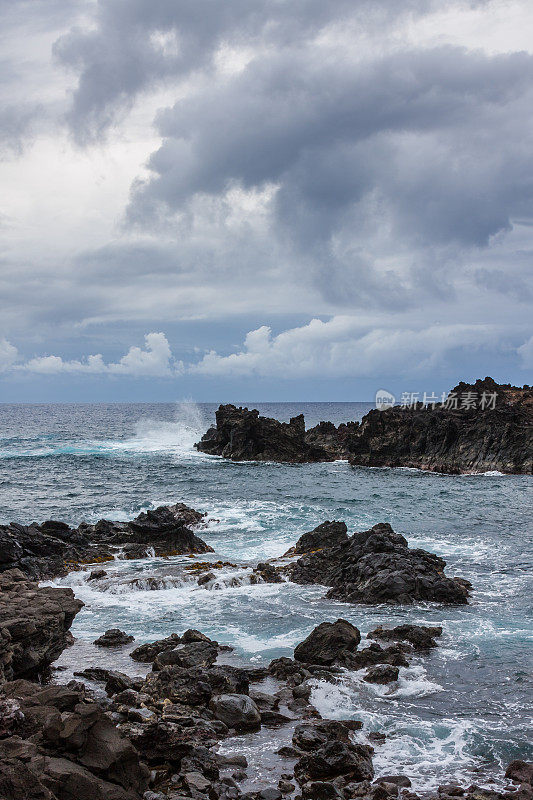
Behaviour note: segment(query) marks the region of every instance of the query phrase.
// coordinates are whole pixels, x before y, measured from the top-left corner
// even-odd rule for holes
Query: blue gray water
[[[317,623],[344,616],[365,633],[376,625],[412,622],[444,625],[441,645],[432,655],[414,659],[392,688],[363,684],[359,673],[347,674],[338,686],[317,683],[312,700],[326,717],[363,719],[365,729],[386,732],[387,744],[376,748],[376,771],[408,773],[416,788],[423,789],[457,777],[482,784],[501,777],[501,767],[516,757],[531,758],[531,655],[532,477],[499,475],[447,476],[402,469],[352,469],[344,462],[308,465],[236,464],[195,452],[192,446],[213,419],[215,405],[176,404],[44,405],[0,405],[0,521],[30,522],[53,518],[75,524],[100,518],[127,519],[152,506],[180,501],[208,513],[209,523],[199,534],[215,548],[215,555],[240,567],[221,572],[218,589],[209,591],[184,578],[184,558],[113,562],[100,590],[85,581],[86,573],[75,573],[57,582],[72,587],[86,604],[72,627],[79,642],[60,659],[70,671],[111,657],[88,644],[108,627],[120,626],[142,642],[193,626],[235,647],[236,658],[259,665],[291,651]],[[325,589],[290,584],[253,586],[246,582],[248,566],[262,558],[280,556],[300,535],[326,519],[344,519],[352,532],[386,520],[412,544],[435,552],[447,559],[449,574],[467,577],[476,587],[468,607],[356,607],[324,600]],[[360,418],[371,406],[359,403],[260,404],[261,412],[282,420],[302,411],[309,426],[325,418],[337,422]],[[163,588],[148,591],[145,577],[157,575]],[[246,745],[267,750],[273,744],[257,738]]]

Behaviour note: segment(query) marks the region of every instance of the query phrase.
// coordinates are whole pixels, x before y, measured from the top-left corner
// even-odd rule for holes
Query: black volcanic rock
[[[403,624],[390,629],[384,628],[380,626],[367,634],[367,638],[372,639],[380,639],[386,641],[403,641],[408,642],[415,650],[427,650],[438,646],[434,638],[442,636],[442,626],[437,626],[431,627],[408,624]]]
[[[337,663],[343,663],[343,659],[346,654],[354,652],[362,639],[359,630],[346,620],[338,619],[335,623],[324,622],[318,625],[303,642],[297,645],[294,651],[294,657],[296,661],[313,664],[328,666]]]
[[[302,535],[295,545],[284,555],[303,554],[344,543],[348,540],[347,527],[344,522],[331,521],[325,521],[312,530]]]
[[[533,389],[500,385],[488,377],[471,384],[461,383],[449,393],[447,403],[424,407],[419,403],[416,408],[393,407],[382,411],[376,409],[369,412],[351,436],[349,461],[352,465],[402,467],[418,468],[454,474],[470,472],[500,471],[504,473],[533,474]],[[485,392],[485,399],[496,393],[495,407],[480,407]],[[461,404],[468,394],[475,398],[476,408],[462,408]]]
[[[221,405],[216,413],[216,426],[209,429],[196,446],[198,450],[213,455],[218,455],[236,461],[270,461],[298,463],[329,461],[346,456],[346,449],[341,440],[334,425],[330,423],[321,423],[326,428],[317,431],[318,426],[306,433],[303,414],[292,418],[288,424],[274,419],[260,416],[258,411],[231,405]]]
[[[81,523],[78,528],[71,528],[63,522],[48,521],[41,524],[33,523],[27,526],[14,523],[0,526],[0,572],[16,567],[35,580],[40,580],[67,574],[71,569],[78,569],[80,565],[111,560],[120,548],[126,558],[141,558],[153,553],[160,556],[212,552],[212,548],[189,529],[201,522],[206,515],[179,503],[172,506],[164,506],[142,513],[130,522],[116,522],[101,520],[95,524]],[[98,579],[98,573],[91,573],[90,579]]]
[[[468,591],[462,581],[444,576],[445,561],[437,556],[421,549],[409,549],[406,538],[394,532],[388,523],[381,523],[364,532],[354,534],[346,542],[305,555],[289,566],[289,576],[293,582],[301,584],[320,584],[331,587],[326,597],[348,602],[373,604],[382,603],[412,603],[422,601],[431,601],[452,604],[463,604],[467,602]]]
[[[302,463],[348,459],[353,466],[410,467],[455,474],[496,470],[505,473],[533,474],[533,388],[500,385],[488,377],[473,384],[459,383],[449,394],[445,402],[424,406],[420,402],[414,407],[396,406],[383,411],[375,409],[364,416],[361,423],[353,422],[336,426],[331,422],[322,422],[306,431],[303,414],[285,423],[259,415],[259,411],[222,404],[216,413],[216,426],[209,429],[196,446],[199,451],[239,461],[268,461]]]
[[[0,681],[23,677],[35,677],[47,669],[50,665],[73,640],[69,630],[75,616],[83,606],[82,602],[76,599],[70,588],[38,587],[36,583],[27,580],[20,570],[10,570],[0,574]]]

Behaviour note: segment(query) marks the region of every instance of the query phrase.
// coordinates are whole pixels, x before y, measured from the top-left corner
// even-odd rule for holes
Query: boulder
[[[346,620],[338,619],[335,623],[324,622],[319,625],[310,633],[308,637],[294,649],[294,659],[299,662],[328,666],[337,663],[343,663],[346,653],[353,653],[357,648],[361,640],[361,636],[359,630]]]
[[[451,604],[467,604],[468,591],[462,582],[444,575],[445,560],[422,549],[410,549],[406,539],[393,531],[389,523],[380,523],[366,531],[354,534],[346,542],[305,555],[289,566],[290,579],[296,583],[307,584],[317,583],[331,587],[327,594],[328,598],[354,603],[376,604],[385,602],[406,604],[423,601],[430,601]]]
[[[238,731],[244,731],[257,730],[261,725],[261,715],[255,703],[249,696],[240,694],[222,694],[211,699],[210,707],[214,714],[216,719],[220,720],[230,728],[234,728]]]
[[[442,636],[442,627],[439,626],[431,627],[407,624],[397,626],[391,629],[385,629],[380,626],[367,634],[367,638],[388,641],[403,641],[407,642],[416,650],[427,650],[438,646],[434,638]]]
[[[0,574],[0,682],[20,677],[35,677],[47,670],[50,665],[73,640],[69,630],[75,616],[83,606],[82,602],[74,597],[72,590],[68,588],[39,587],[36,583],[29,581],[21,571],[14,569]]]
[[[370,667],[362,679],[368,683],[385,684],[398,680],[399,672],[398,667],[383,664]]]
[[[181,641],[181,637],[174,633],[169,636],[169,637],[149,643],[142,644],[131,651],[130,656],[133,660],[143,663],[152,663],[159,654],[176,647]]]
[[[94,641],[94,644],[100,647],[116,647],[128,644],[134,641],[134,637],[117,628],[108,629],[104,634]]]
[[[513,760],[508,766],[505,773],[505,777],[517,783],[533,785],[533,762],[528,762],[520,760]]]

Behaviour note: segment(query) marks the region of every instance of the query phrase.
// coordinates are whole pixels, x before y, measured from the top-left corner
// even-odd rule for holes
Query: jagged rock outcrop
[[[422,601],[431,601],[450,604],[466,604],[469,591],[462,580],[444,576],[445,560],[422,549],[411,549],[403,536],[394,532],[389,523],[381,523],[364,532],[355,534],[344,542],[306,554],[288,567],[288,574],[293,582],[303,584],[320,584],[331,587],[326,596],[330,598],[355,603],[375,604],[380,603],[412,603]]]
[[[18,568],[34,579],[40,580],[67,574],[72,569],[79,568],[80,564],[112,560],[116,551],[121,550],[125,558],[141,558],[153,553],[160,556],[212,552],[212,548],[194,534],[191,528],[199,524],[206,515],[179,503],[171,506],[163,506],[142,513],[133,520],[126,522],[116,522],[101,520],[95,524],[82,523],[75,529],[62,522],[48,521],[41,524],[33,523],[27,526],[16,523],[0,526],[0,571],[14,568]]]
[[[384,628],[380,626],[367,634],[367,638],[372,639],[379,639],[385,641],[407,642],[416,650],[427,650],[437,647],[436,637],[442,636],[442,626],[423,626],[408,624],[404,624],[391,628]]]
[[[354,466],[370,466],[411,467],[455,474],[496,470],[505,473],[533,474],[533,388],[502,385],[487,377],[472,384],[460,383],[450,392],[444,403],[406,407],[396,406],[383,411],[375,409],[364,416],[361,423],[353,422],[336,426],[330,422],[322,422],[306,431],[303,414],[285,423],[259,415],[259,411],[222,404],[216,413],[216,425],[208,430],[196,446],[200,451],[238,461],[249,460],[300,463],[346,459]]]
[[[344,439],[348,438],[347,426],[340,426],[342,433],[338,431],[332,423],[322,423],[306,433],[304,416],[300,415],[292,418],[288,424],[271,418],[260,416],[258,411],[231,405],[221,405],[216,413],[216,426],[209,429],[196,446],[198,450],[208,454],[221,456],[236,461],[244,461],[248,460],[299,463],[329,461],[348,456]]]
[[[75,598],[71,588],[38,587],[36,583],[27,580],[21,571],[13,569],[0,574],[0,682],[21,677],[35,677],[46,671],[49,666],[73,640],[69,630],[75,616],[83,606],[82,602]]]
[[[448,473],[499,471],[506,473],[533,474],[533,389],[527,386],[522,388],[498,384],[488,377],[473,384],[460,383],[449,393],[447,402],[434,406],[410,408],[395,407],[384,410],[372,410],[363,419],[350,438],[350,451],[349,460],[352,465],[370,466],[409,467]],[[461,407],[463,403],[468,404],[471,397],[470,407]],[[495,395],[495,403],[492,409],[492,399]]]

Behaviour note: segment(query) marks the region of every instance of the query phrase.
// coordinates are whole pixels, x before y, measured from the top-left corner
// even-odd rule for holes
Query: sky
[[[0,0],[0,402],[104,401],[227,401],[371,400],[378,389],[442,393],[463,380],[492,375],[497,381],[533,384],[533,5],[527,0],[232,0]]]

